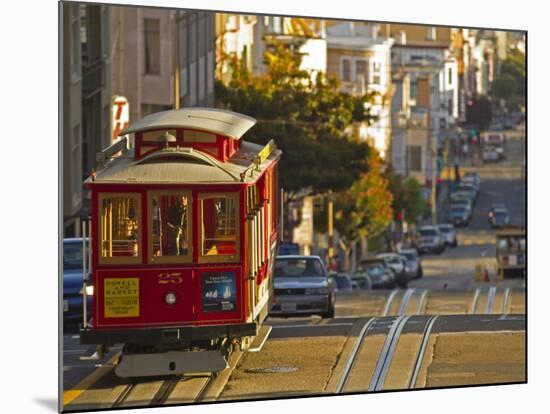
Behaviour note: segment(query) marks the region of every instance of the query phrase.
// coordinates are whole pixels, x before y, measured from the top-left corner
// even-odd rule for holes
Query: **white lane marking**
[[[473,300],[471,309],[470,314],[475,314],[476,309],[479,296],[479,295],[481,288],[477,287],[475,292]]]
[[[419,300],[418,306],[416,310],[416,315],[420,315],[424,308],[425,303],[429,290],[427,289],[425,289],[422,294],[422,295]]]
[[[485,312],[487,314],[492,314],[492,308],[496,292],[496,286],[491,286],[488,292],[487,304]]]
[[[377,319],[373,317],[367,321],[362,328],[355,343],[343,373],[338,384],[336,389],[336,393],[340,393],[342,390],[348,378],[350,370],[353,365],[360,346],[369,328],[374,322]]]
[[[400,307],[398,311],[398,315],[400,316],[404,314],[411,297],[414,292],[415,288],[409,288],[411,289],[407,289],[407,290],[403,296],[402,299]]]
[[[388,298],[382,314],[382,316],[387,316],[388,313],[392,302],[394,298],[398,292],[398,290],[393,290],[389,297]]]
[[[320,325],[301,324],[295,325],[273,325],[272,327],[273,329],[290,328],[302,328],[306,327],[309,328],[322,327],[343,326],[349,326],[354,324],[350,322],[343,322],[341,323],[335,323]]]
[[[382,390],[386,376],[392,361],[395,350],[401,333],[409,317],[410,316],[399,316],[393,323],[387,335],[374,372],[368,387],[368,391],[373,391]]]
[[[502,312],[500,312],[504,315],[506,315],[508,312],[508,304],[510,296],[510,291],[511,291],[510,287],[507,287],[505,290],[503,302]]]

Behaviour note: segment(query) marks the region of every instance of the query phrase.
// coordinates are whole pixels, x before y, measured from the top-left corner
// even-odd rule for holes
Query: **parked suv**
[[[417,241],[417,248],[420,253],[433,252],[440,254],[445,250],[445,242],[443,237],[437,226],[422,226],[419,231],[419,237]]]
[[[328,273],[320,257],[316,256],[289,255],[287,256],[277,256],[275,261],[274,282],[274,294],[273,305],[270,311],[270,315],[305,315],[318,314],[325,318],[334,317],[335,305],[335,290],[334,281],[328,277]]]

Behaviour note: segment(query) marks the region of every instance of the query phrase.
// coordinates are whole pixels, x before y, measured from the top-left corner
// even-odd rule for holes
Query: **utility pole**
[[[333,228],[333,198],[332,191],[329,189],[328,196],[327,220],[328,226],[328,251],[329,265],[331,259],[334,255],[334,251]]]
[[[174,109],[180,109],[180,68],[179,27],[179,10],[177,10],[174,15],[173,46],[173,83],[174,105]]]
[[[431,207],[432,225],[436,225],[437,223],[436,188],[436,169],[437,163],[436,165],[437,157],[437,144],[434,145],[435,138],[432,138],[432,148],[431,152],[432,156],[431,187]]]

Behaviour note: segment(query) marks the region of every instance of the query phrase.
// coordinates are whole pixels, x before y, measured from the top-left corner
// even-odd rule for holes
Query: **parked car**
[[[399,254],[392,252],[388,252],[386,253],[379,253],[376,257],[384,260],[386,264],[395,274],[396,282],[399,287],[405,288],[407,284],[408,279],[405,272],[406,261]]]
[[[438,224],[438,228],[444,238],[446,246],[456,247],[457,245],[457,238],[456,231],[453,225],[454,224]]]
[[[507,209],[503,208],[497,208],[492,211],[493,214],[491,215],[490,220],[491,227],[496,228],[504,227],[505,226],[509,224],[510,219],[509,214]]]
[[[458,187],[458,191],[460,191],[468,193],[472,193],[474,198],[477,198],[478,193],[478,189],[475,183],[471,182],[469,182],[466,180],[462,180],[459,185]]]
[[[334,280],[335,284],[336,292],[341,293],[349,293],[360,288],[357,281],[353,280],[349,274],[345,273],[337,273],[329,276]]]
[[[270,315],[293,315],[297,314],[304,315],[318,314],[325,318],[334,317],[335,305],[335,281],[329,278],[327,271],[320,257],[316,256],[290,255],[286,256],[277,256],[275,261],[274,282],[274,296],[273,305],[270,311]]]
[[[485,146],[482,153],[482,160],[485,162],[497,162],[499,159],[499,155],[495,147],[491,146]]]
[[[470,189],[474,189],[477,193],[479,193],[480,185],[478,180],[477,180],[472,176],[466,176],[461,179],[461,181],[459,187],[460,188]]]
[[[403,249],[398,252],[406,261],[405,272],[409,279],[415,279],[423,277],[423,271],[420,257],[415,249]]]
[[[433,252],[440,254],[445,250],[445,245],[443,237],[436,226],[429,225],[431,226],[422,226],[419,231],[419,237],[417,240],[417,248],[420,253],[424,253]]]
[[[451,204],[448,210],[447,215],[447,222],[453,224],[457,226],[467,226],[469,223],[471,215],[470,212],[466,206],[459,204]]]
[[[82,293],[83,281],[83,238],[67,238],[63,240],[63,320],[67,325],[83,321],[83,297]],[[93,286],[87,286],[87,314],[91,318]],[[85,248],[89,249],[89,243],[87,239]]]
[[[415,279],[418,278],[418,273],[420,262],[420,260],[409,255],[409,256],[406,255],[402,253],[399,253],[399,256],[404,260],[405,264],[405,276],[407,276],[407,280]]]
[[[468,220],[471,220],[473,213],[473,205],[471,200],[467,199],[460,199],[462,200],[457,200],[453,201],[449,207],[449,208],[461,206],[465,208],[467,208],[466,209],[468,213]]]
[[[392,289],[396,287],[397,282],[395,272],[389,267],[383,259],[379,258],[372,258],[361,261],[353,277],[360,275],[367,275],[371,281],[373,289]]]
[[[355,274],[351,276],[352,282],[356,283],[359,289],[365,290],[369,290],[373,289],[373,283],[370,277],[367,273],[355,273]]]
[[[471,201],[472,205],[472,208],[475,204],[475,194],[474,196],[471,192],[465,191],[458,191],[451,193],[450,197],[451,201],[451,202],[462,201],[466,200]]]

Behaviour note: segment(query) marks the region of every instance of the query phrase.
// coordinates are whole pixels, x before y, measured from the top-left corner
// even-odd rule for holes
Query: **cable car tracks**
[[[336,394],[359,391],[380,391],[384,388],[391,371],[402,335],[406,327],[410,333],[415,333],[414,343],[406,344],[406,350],[409,355],[415,347],[414,358],[404,362],[409,362],[410,368],[406,374],[401,373],[393,374],[393,383],[397,380],[404,384],[400,388],[415,388],[432,330],[438,316],[420,317],[404,316],[398,316],[390,318],[380,317],[371,318],[365,322],[357,338],[335,390]],[[385,337],[380,347],[380,336],[385,334]],[[378,357],[373,359],[375,351],[378,351]],[[366,356],[370,357],[368,361],[364,360]]]

